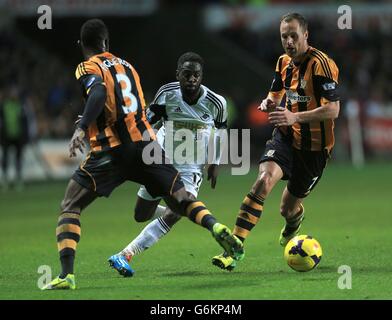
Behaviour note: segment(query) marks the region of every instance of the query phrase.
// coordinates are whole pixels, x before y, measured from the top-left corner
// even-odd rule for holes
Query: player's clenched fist
[[[276,103],[271,100],[270,98],[267,98],[262,101],[262,103],[258,106],[258,110],[265,112],[271,112],[275,110],[276,108]]]

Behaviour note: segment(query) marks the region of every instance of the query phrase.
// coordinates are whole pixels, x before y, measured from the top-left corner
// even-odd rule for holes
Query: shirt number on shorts
[[[132,85],[127,75],[123,74],[116,74],[116,79],[120,86],[122,90],[122,94],[124,99],[124,103],[127,105],[122,105],[123,110],[125,114],[127,114],[131,112],[136,112],[137,110],[138,105],[137,100],[135,96],[132,92]]]
[[[202,177],[198,174],[194,173],[194,175],[193,179],[195,184],[198,190],[200,188],[201,180],[202,182]]]

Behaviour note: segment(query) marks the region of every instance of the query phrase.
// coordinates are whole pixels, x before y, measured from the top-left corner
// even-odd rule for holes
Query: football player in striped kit
[[[61,273],[55,278],[40,289],[45,290],[76,289],[74,266],[76,251],[81,235],[81,213],[99,197],[109,197],[113,190],[126,181],[131,181],[145,185],[151,196],[161,196],[170,208],[178,214],[186,216],[193,222],[208,230],[223,249],[231,252],[235,257],[242,249],[242,244],[239,239],[233,236],[231,230],[218,222],[201,201],[189,197],[177,170],[169,163],[165,163],[165,153],[156,141],[155,133],[146,118],[144,96],[138,73],[129,62],[109,52],[109,31],[101,19],[91,19],[82,24],[80,44],[84,59],[76,68],[75,76],[79,83],[86,101],[83,113],[69,144],[69,156],[74,157],[77,151],[83,152],[88,141],[90,151],[73,175],[68,184],[60,209],[56,230],[57,245],[61,266]],[[144,162],[144,150],[152,146],[161,161],[150,163]]]
[[[280,37],[285,53],[279,57],[276,65],[275,74],[268,96],[264,99],[258,109],[269,114],[269,122],[275,126],[272,138],[267,142],[264,152],[259,162],[259,174],[250,191],[245,197],[240,207],[233,231],[234,235],[244,242],[260,219],[264,208],[264,203],[278,181],[283,180],[289,180],[281,196],[280,212],[285,221],[279,237],[279,244],[284,247],[294,237],[299,233],[304,216],[304,210],[303,202],[320,180],[331,154],[334,144],[334,121],[338,116],[340,108],[340,101],[338,79],[339,69],[333,60],[326,54],[308,44],[308,24],[305,18],[297,13],[289,13],[282,17],[280,25]],[[244,254],[237,259],[225,252],[212,258],[212,263],[222,269],[230,271],[234,269],[239,261],[244,258]]]

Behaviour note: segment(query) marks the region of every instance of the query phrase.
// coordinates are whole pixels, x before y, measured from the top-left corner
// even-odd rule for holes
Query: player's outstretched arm
[[[73,135],[69,144],[69,157],[76,157],[76,151],[79,150],[82,154],[85,147],[85,143],[83,141],[86,134],[85,132],[89,126],[99,115],[104,109],[105,104],[107,95],[105,86],[98,84],[93,86],[89,92],[88,98],[86,104],[84,112]]]
[[[317,121],[332,120],[337,118],[339,114],[340,108],[340,102],[338,101],[331,101],[326,104],[322,106],[310,111],[298,112],[297,115],[297,122],[301,123],[305,123],[315,121]]]
[[[207,173],[207,180],[210,181],[211,181],[211,188],[214,189],[215,189],[216,184],[218,175],[219,173],[219,165],[217,164],[211,164],[208,166]]]
[[[276,111],[269,113],[269,119],[270,123],[276,126],[290,126],[296,123],[307,123],[315,121],[333,120],[333,119],[337,118],[340,109],[340,105],[339,101],[330,101],[324,105],[313,110],[294,113],[285,108],[277,107]]]
[[[213,150],[214,150],[213,154],[214,154],[212,161],[209,165],[207,169],[207,180],[211,182],[211,189],[215,189],[219,172],[219,165],[225,151],[228,146],[228,133],[225,125],[220,128],[216,128],[214,131],[213,141],[214,145]]]
[[[90,89],[83,114],[78,125],[81,129],[86,130],[93,121],[95,121],[104,109],[107,94],[105,85],[97,84]]]

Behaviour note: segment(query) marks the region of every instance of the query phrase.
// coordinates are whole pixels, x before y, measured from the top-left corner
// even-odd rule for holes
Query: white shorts
[[[185,190],[190,193],[197,198],[198,194],[203,178],[202,179],[202,174],[197,172],[180,172],[180,177],[185,186]],[[140,197],[146,200],[151,201],[163,199],[161,197],[157,197],[155,198],[150,195],[144,185],[141,185],[141,186],[137,194]]]

